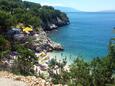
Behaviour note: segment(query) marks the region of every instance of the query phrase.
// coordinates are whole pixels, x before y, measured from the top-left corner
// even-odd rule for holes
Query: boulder
[[[64,49],[61,44],[57,43],[54,43],[52,47],[54,48],[52,49],[59,51],[63,51]]]
[[[15,40],[20,41],[25,39],[25,38],[24,34],[15,34],[14,37]]]
[[[50,39],[48,39],[48,43],[50,47],[54,50],[59,51],[63,51],[64,49],[62,45],[53,41]]]

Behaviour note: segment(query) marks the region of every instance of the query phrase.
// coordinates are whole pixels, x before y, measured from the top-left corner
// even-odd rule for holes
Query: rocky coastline
[[[63,51],[64,49],[62,45],[58,43],[55,42],[48,37],[46,32],[41,29],[37,34],[37,32],[35,33],[31,36],[30,36],[32,40],[32,42],[31,43],[27,43],[28,48],[29,48],[36,51],[37,52],[39,52],[45,50],[48,52],[52,52],[54,50],[59,51]],[[28,45],[29,45],[29,46],[28,47]]]
[[[63,26],[71,24],[70,23],[69,18],[67,16],[63,19],[60,19],[58,16],[56,19],[52,19],[52,22],[48,24],[43,23],[42,26],[43,30],[46,31],[50,31],[60,28],[58,27],[63,27]]]
[[[39,28],[36,28],[40,30],[38,31],[32,30],[34,31],[27,33],[22,32],[21,30],[17,28],[13,28],[7,32],[7,37],[8,35],[9,39],[14,39],[12,40],[17,41],[21,44],[24,44],[24,46],[34,51],[35,52],[39,52],[44,51],[44,50],[48,52],[57,51],[62,51],[64,50],[63,46],[59,43],[57,43],[52,40],[48,37],[47,32],[49,33],[53,30],[58,29],[60,27],[65,26],[63,25],[67,25],[69,24],[67,20],[66,23],[62,23],[62,26],[56,26],[55,24],[51,24],[55,26],[50,26],[51,29],[46,31],[46,30],[43,29],[43,27]],[[22,23],[21,25],[23,25]]]

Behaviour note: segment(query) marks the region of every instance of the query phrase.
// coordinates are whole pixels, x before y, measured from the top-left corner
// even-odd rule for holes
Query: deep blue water
[[[66,56],[66,54],[68,59],[71,55],[73,57],[71,58],[76,58],[76,56],[82,56],[82,58],[86,60],[90,60],[98,56],[103,57],[101,56],[106,56],[108,51],[108,44],[110,39],[112,35],[112,30],[115,25],[115,13],[67,13],[68,16],[70,20],[71,24],[60,28],[56,31],[53,31],[49,36],[55,41],[61,43],[64,47],[65,50],[62,52],[56,52],[57,54],[55,55],[62,53]]]

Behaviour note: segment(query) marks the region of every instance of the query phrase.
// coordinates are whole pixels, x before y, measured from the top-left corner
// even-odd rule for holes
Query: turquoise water
[[[60,28],[58,30],[52,31],[49,35],[50,38],[57,42],[61,43],[64,47],[65,50],[62,52],[54,52],[53,55],[54,53],[57,57],[62,56],[64,58],[63,56],[67,57],[69,59],[71,57],[73,59],[79,56],[83,56],[81,57],[86,60],[91,60],[96,57],[98,56],[102,57],[107,55],[108,48],[108,44],[110,39],[112,35],[112,29],[115,25],[115,13],[67,13],[68,16],[70,20],[71,24]]]

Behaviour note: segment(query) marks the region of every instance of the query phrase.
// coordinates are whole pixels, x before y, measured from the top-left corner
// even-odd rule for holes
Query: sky
[[[39,3],[43,5],[59,6],[68,7],[74,8],[78,10],[91,12],[100,11],[111,10],[115,10],[115,0],[26,0],[24,1],[29,1]]]

